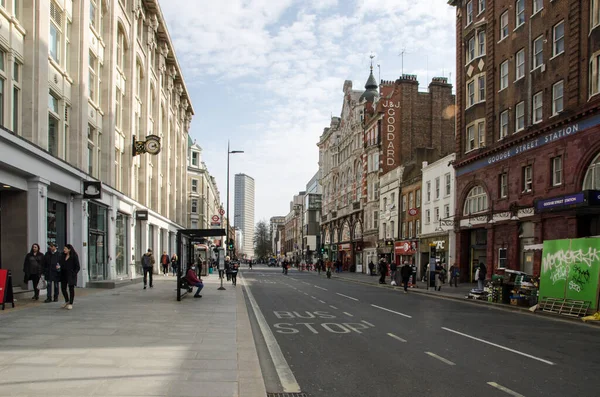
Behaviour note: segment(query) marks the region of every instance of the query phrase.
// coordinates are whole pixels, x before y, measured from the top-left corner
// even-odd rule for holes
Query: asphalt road
[[[286,277],[280,269],[255,266],[253,270],[243,269],[241,277],[250,306],[254,306],[257,344],[262,345],[261,366],[266,374],[267,392],[300,391],[312,397],[321,396],[492,396],[600,396],[600,327],[589,326],[537,316],[495,309],[473,304],[433,298],[421,294],[409,293],[318,276],[313,272],[298,272],[292,269]],[[260,332],[261,316],[264,329]]]

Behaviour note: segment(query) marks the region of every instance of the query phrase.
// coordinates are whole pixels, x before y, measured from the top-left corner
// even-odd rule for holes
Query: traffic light
[[[324,253],[325,252],[325,248],[323,247],[321,247],[321,253]]]
[[[228,243],[228,249],[231,251],[235,250],[234,249],[234,243],[232,239],[230,239]]]

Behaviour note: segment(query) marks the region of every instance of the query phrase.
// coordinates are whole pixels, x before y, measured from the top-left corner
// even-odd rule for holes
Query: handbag
[[[47,289],[47,283],[44,275],[41,275],[40,279],[37,285],[37,289],[40,290]]]

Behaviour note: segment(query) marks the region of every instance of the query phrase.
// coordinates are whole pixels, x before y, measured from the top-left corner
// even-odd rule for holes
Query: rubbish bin
[[[209,267],[209,274],[213,274],[213,268],[211,267]]]

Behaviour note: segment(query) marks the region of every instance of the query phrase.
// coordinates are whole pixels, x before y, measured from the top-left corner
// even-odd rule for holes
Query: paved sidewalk
[[[156,276],[154,288],[145,290],[138,284],[117,289],[80,293],[81,289],[77,289],[73,311],[61,310],[61,303],[34,304],[20,310],[7,309],[0,317],[0,396],[170,396],[243,397],[266,397],[266,392],[241,287],[226,283],[226,291],[218,291],[219,281],[215,274],[204,278],[205,285],[201,299],[194,299],[190,293],[180,302],[176,301],[175,278]]]

